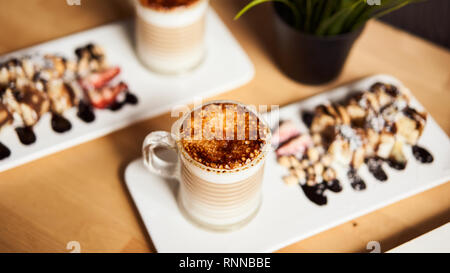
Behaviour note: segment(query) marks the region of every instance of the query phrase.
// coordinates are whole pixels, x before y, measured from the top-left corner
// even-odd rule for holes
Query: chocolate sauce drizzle
[[[54,113],[52,114],[51,125],[52,127],[55,132],[59,133],[63,133],[68,131],[71,130],[72,126],[69,120],[68,120],[61,115]]]
[[[305,194],[308,199],[314,203],[320,206],[326,205],[327,203],[327,196],[326,196],[324,191],[329,190],[336,193],[341,192],[343,188],[342,187],[339,180],[335,179],[331,181],[324,181],[313,186],[304,185],[300,185]]]
[[[396,170],[404,170],[407,165],[407,161],[401,158],[397,159],[394,155],[386,159],[375,156],[364,159],[370,173],[380,182],[386,182],[389,178],[383,167],[383,162],[386,162],[392,168]],[[309,200],[319,205],[325,205],[328,197],[323,194],[327,190],[334,192],[338,192],[342,191],[342,186],[337,179],[332,181],[324,181],[313,186],[301,185],[302,189]],[[365,181],[358,175],[357,170],[352,165],[346,174],[350,183],[354,190],[361,191],[367,188]],[[426,149],[417,145],[411,147],[413,156],[420,162],[424,164],[428,164],[434,161],[433,155]],[[376,92],[381,88],[388,95],[395,98],[401,94],[399,89],[393,85],[377,82],[370,87],[370,92]],[[407,106],[402,111],[403,115],[413,120],[426,120],[426,116],[411,107]],[[333,127],[329,133],[326,129],[321,132],[322,144],[326,150],[335,136],[335,131]],[[315,113],[310,111],[301,111],[301,119],[306,126],[310,128],[314,119]],[[397,127],[395,123],[385,124],[385,129],[394,134],[397,134]],[[330,116],[334,116],[325,105],[319,105],[315,111],[320,111]],[[364,124],[365,120],[358,120],[350,125],[353,127],[359,127],[365,129]],[[358,95],[353,94],[346,99],[348,100]],[[330,107],[335,107],[333,103]],[[388,103],[385,108],[390,106]],[[380,112],[385,111],[381,108]],[[336,110],[335,108],[330,108]]]
[[[4,144],[0,142],[0,160],[2,160],[10,156],[11,154],[11,152],[8,147],[7,148]]]
[[[83,121],[87,123],[90,123],[94,121],[95,119],[95,113],[94,113],[91,105],[85,102],[81,101],[79,102],[77,116]]]
[[[70,121],[63,116],[56,113],[52,113],[51,126],[54,131],[58,133],[64,133],[72,129],[72,125]],[[33,130],[33,126],[26,126],[24,127],[19,127],[15,129],[21,143],[28,146],[36,142],[36,136]],[[87,123],[92,123],[95,119],[95,114],[92,106],[88,103],[81,101],[78,106],[78,110],[77,115],[80,119]],[[125,104],[136,105],[138,102],[138,98],[133,94],[127,91],[124,101],[119,103],[119,102],[114,103],[110,108],[111,110],[116,111],[120,110]],[[9,148],[0,142],[0,160],[7,158],[12,154]]]
[[[398,170],[404,170],[406,167],[407,163],[406,161],[404,162],[396,161],[396,160],[392,158],[389,158],[385,160],[391,168]]]
[[[388,177],[385,171],[383,170],[382,165],[383,160],[381,158],[373,157],[372,158],[368,158],[365,160],[367,165],[368,169],[376,179],[382,182],[384,182],[388,180]]]
[[[125,98],[122,102],[114,102],[111,106],[107,107],[112,111],[117,111],[121,109],[126,104],[136,105],[138,102],[138,98],[133,94],[129,92],[127,92]]]
[[[307,127],[310,128],[314,118],[314,113],[307,111],[305,111],[301,113],[302,120]]]
[[[16,81],[9,81],[7,85],[0,85],[0,97],[2,97],[7,88],[11,89],[12,93],[16,101],[27,103],[35,112],[40,113],[39,105],[44,99],[36,89],[19,90],[16,85]],[[52,129],[57,133],[64,133],[72,129],[72,123],[61,114],[52,113],[51,122]],[[87,46],[78,48],[74,51],[79,62],[88,53],[88,58],[95,60],[102,61],[104,58],[103,53],[97,52],[95,44],[88,44]],[[83,121],[87,123],[93,122],[96,119],[93,107],[89,101],[81,101],[78,105],[78,109],[77,116]],[[25,145],[30,145],[36,142],[37,138],[33,130],[33,126],[16,127],[15,130],[21,143]],[[110,107],[111,110],[116,111],[120,110],[125,104],[136,105],[139,99],[127,89],[123,96],[123,101],[113,103]],[[43,91],[47,92],[47,80],[42,76],[40,71],[36,71],[32,76],[32,80],[35,84],[41,82],[43,87]],[[8,68],[12,66],[21,67],[23,62],[19,59],[13,58],[4,63],[0,61],[0,68],[4,67]],[[0,161],[10,156],[11,152],[7,146],[0,142]],[[68,90],[71,101],[75,101],[75,94],[70,84],[64,83],[65,88]],[[65,70],[67,67],[67,59],[61,57]],[[35,102],[36,98],[40,101]]]
[[[324,182],[326,183],[327,189],[331,190],[331,191],[336,193],[341,192],[343,188],[338,179],[333,179],[335,180],[329,181]]]
[[[327,203],[327,198],[324,194],[325,191],[327,187],[324,183],[318,183],[317,185],[311,186],[303,185],[301,186],[307,198],[314,203],[320,206],[328,204]]]
[[[417,145],[413,145],[415,146],[412,146],[412,151],[415,158],[422,163],[427,164],[431,163],[435,160],[434,159],[432,155],[429,151],[424,148]]]
[[[357,169],[356,171],[353,167],[348,171],[347,176],[353,189],[358,190],[356,191],[361,191],[366,189],[366,184],[362,178],[357,174]]]
[[[25,127],[19,127],[15,129],[21,143],[25,145],[30,145],[36,142],[36,136],[31,126],[27,126]]]
[[[138,100],[137,96],[129,92],[127,92],[125,101],[129,104],[134,105],[138,104],[139,100]]]

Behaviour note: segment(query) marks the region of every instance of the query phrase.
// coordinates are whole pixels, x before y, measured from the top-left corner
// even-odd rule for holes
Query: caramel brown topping
[[[142,6],[158,10],[168,10],[179,7],[192,5],[194,3],[200,1],[198,0],[140,0],[140,2]]]
[[[250,163],[260,155],[265,144],[269,130],[265,124],[252,112],[240,105],[229,103],[207,104],[200,109],[192,112],[190,117],[186,119],[180,129],[181,137],[181,142],[186,152],[196,161],[208,167],[222,169],[235,169],[246,165]]]

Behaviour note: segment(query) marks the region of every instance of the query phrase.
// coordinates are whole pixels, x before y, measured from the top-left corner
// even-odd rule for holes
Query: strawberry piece
[[[118,67],[112,67],[100,72],[96,72],[91,74],[84,78],[80,81],[81,84],[84,89],[97,89],[101,88],[105,86],[121,72],[120,68]]]
[[[113,104],[115,102],[118,95],[128,90],[128,86],[125,83],[121,82],[118,85],[114,86],[107,86],[100,89],[91,89],[87,90],[87,94],[91,103],[95,108],[102,109],[106,108]]]
[[[308,147],[312,146],[312,140],[309,135],[305,134],[296,137],[290,140],[282,146],[276,150],[277,157],[278,156],[286,156],[293,155],[297,157],[297,158],[301,158]]]
[[[296,126],[292,121],[285,121],[280,124],[280,125],[275,131],[272,136],[272,145],[276,147],[277,146],[294,137],[299,135],[300,133],[299,129]]]

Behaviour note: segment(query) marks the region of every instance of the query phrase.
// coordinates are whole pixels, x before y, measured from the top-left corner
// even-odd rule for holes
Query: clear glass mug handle
[[[159,157],[156,153],[156,149],[165,149],[172,150],[177,153],[178,152],[177,147],[176,141],[174,140],[169,132],[161,131],[151,132],[145,139],[142,147],[144,165],[153,173],[162,177],[167,178],[178,178],[178,159],[174,162],[167,161]]]

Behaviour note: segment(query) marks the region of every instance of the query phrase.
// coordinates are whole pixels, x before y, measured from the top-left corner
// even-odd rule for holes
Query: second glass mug
[[[166,74],[177,74],[187,72],[192,70],[199,66],[204,60],[206,55],[205,34],[206,26],[206,18],[209,5],[209,0],[196,0],[186,6],[182,5],[172,8],[158,9],[145,6],[143,0],[134,0],[136,9],[136,21],[135,34],[137,55],[143,64],[150,69],[156,72]]]
[[[143,153],[144,163],[150,172],[165,178],[172,178],[178,180],[179,186],[177,197],[178,207],[187,219],[199,226],[210,230],[221,231],[228,231],[237,229],[247,224],[257,213],[262,203],[262,184],[265,161],[271,144],[270,142],[271,134],[266,123],[256,111],[240,103],[232,101],[211,101],[200,106],[187,113],[174,124],[172,132],[158,131],[150,133],[145,139],[143,146]],[[239,105],[256,115],[259,121],[263,123],[267,131],[265,144],[261,149],[261,153],[249,163],[239,168],[228,170],[208,167],[194,160],[186,151],[180,141],[179,130],[185,120],[195,111],[210,104],[223,104],[221,103]],[[157,150],[168,149],[177,152],[177,162],[166,161],[156,155]]]

